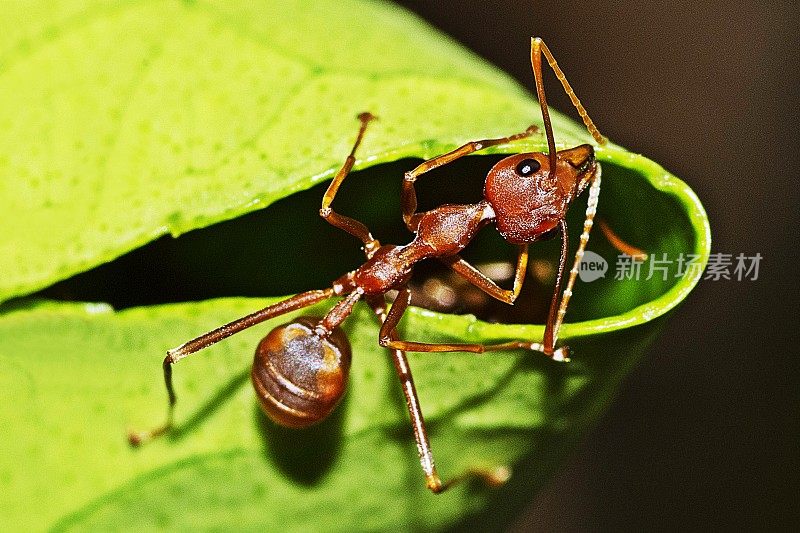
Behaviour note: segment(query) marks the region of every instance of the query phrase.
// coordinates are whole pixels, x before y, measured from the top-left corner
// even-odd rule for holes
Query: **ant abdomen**
[[[274,422],[287,427],[300,428],[312,425],[326,418],[338,404],[346,389],[351,361],[351,350],[349,342],[343,331],[337,327],[331,334],[323,337],[315,331],[320,318],[304,316],[273,329],[259,344],[256,350],[251,376],[262,409]]]

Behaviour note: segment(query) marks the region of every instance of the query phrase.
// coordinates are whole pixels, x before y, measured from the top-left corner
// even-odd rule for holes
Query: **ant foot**
[[[134,448],[137,448],[172,430],[172,424],[169,423],[153,430],[142,432],[129,431],[127,435],[127,439],[130,446]]]
[[[490,488],[496,488],[501,486],[507,482],[511,476],[511,469],[506,466],[498,466],[492,469],[473,468],[466,471],[457,477],[443,483],[435,470],[426,476],[426,487],[436,495],[450,488],[471,478],[477,478]]]
[[[510,478],[512,473],[510,468],[506,466],[499,466],[485,473],[483,477],[485,483],[489,486],[494,488],[499,487],[506,483]]]
[[[145,442],[149,439],[150,435],[147,433],[129,431],[127,437],[130,446],[136,448],[141,446]]]

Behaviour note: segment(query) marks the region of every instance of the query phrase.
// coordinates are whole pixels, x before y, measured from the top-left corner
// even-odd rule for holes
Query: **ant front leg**
[[[559,298],[564,273],[566,266],[569,242],[566,221],[562,218],[559,222],[561,234],[561,251],[556,281],[552,297],[545,329],[543,343],[543,351],[546,355],[563,360],[568,360],[569,348],[564,346],[556,350],[555,345],[557,338],[557,333],[564,315],[571,293],[571,284],[565,291],[565,298]],[[576,264],[580,262],[588,237],[588,232],[584,240],[583,234],[581,240],[582,245],[576,256]],[[573,266],[573,270],[577,271],[577,267]],[[570,280],[574,283],[572,276]]]
[[[396,337],[394,332],[410,302],[411,293],[406,285],[399,292],[380,330],[379,342],[382,346],[397,350],[419,352],[466,352],[480,354],[487,352],[519,350],[530,350],[544,353],[557,361],[568,361],[565,351],[559,349],[548,353],[545,344],[519,340],[487,345],[474,343],[429,343],[401,340]]]
[[[238,332],[275,317],[310,306],[334,296],[334,290],[331,288],[323,290],[313,290],[302,293],[267,307],[215,329],[201,336],[168,351],[163,363],[164,380],[168,396],[168,410],[166,422],[159,427],[143,432],[130,432],[128,438],[131,445],[138,446],[168,432],[173,427],[174,417],[174,410],[177,399],[172,382],[172,365],[191,354],[210,346]]]
[[[361,123],[358,134],[351,151],[344,163],[331,182],[323,197],[319,215],[332,225],[352,235],[362,241],[368,258],[380,247],[380,243],[371,234],[368,228],[362,223],[349,217],[334,212],[330,207],[341,185],[351,170],[356,160],[355,153],[361,142],[369,122],[377,118],[367,111],[357,116]]]
[[[467,143],[452,151],[425,161],[412,170],[405,173],[402,189],[401,198],[402,213],[403,219],[409,230],[416,231],[417,221],[415,216],[417,207],[417,198],[414,183],[420,175],[460,158],[491,146],[501,145],[530,136],[539,130],[537,126],[531,125],[523,132],[501,138],[480,140]]]
[[[419,402],[412,373],[405,353],[398,349],[391,349],[392,360],[403,390],[412,425],[421,466],[425,475],[427,487],[434,493],[440,493],[460,482],[471,477],[477,477],[483,480],[488,486],[498,486],[504,483],[510,475],[508,467],[499,467],[493,470],[477,469],[471,469],[457,477],[446,482],[442,481],[436,469],[423,414]],[[367,301],[383,324],[387,321],[386,305],[383,296],[371,296]],[[397,332],[393,330],[386,334],[393,340],[397,339]]]
[[[573,293],[573,288],[579,272],[580,264],[586,249],[594,223],[601,185],[601,168],[598,164],[596,174],[592,179],[589,191],[589,195],[582,234],[581,233],[579,246],[575,254],[567,285],[562,295],[555,323],[553,329],[553,343],[557,342],[559,330],[565,316],[569,302]],[[636,261],[645,261],[648,256],[646,252],[624,241],[602,220],[598,220],[600,229],[613,247],[620,252],[629,256]]]

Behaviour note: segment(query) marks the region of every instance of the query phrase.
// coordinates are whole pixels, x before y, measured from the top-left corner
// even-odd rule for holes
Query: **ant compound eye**
[[[525,159],[518,164],[516,168],[516,173],[521,176],[526,177],[530,176],[539,170],[541,166],[539,162],[535,159]]]

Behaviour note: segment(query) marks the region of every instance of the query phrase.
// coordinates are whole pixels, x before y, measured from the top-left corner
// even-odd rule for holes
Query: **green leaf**
[[[58,304],[18,298],[0,307],[0,428],[0,520],[19,529],[111,529],[149,527],[317,530],[370,529],[439,529],[461,525],[501,527],[550,475],[585,429],[599,417],[620,381],[656,335],[666,316],[694,287],[709,255],[709,226],[702,206],[689,188],[652,161],[610,144],[597,150],[605,172],[599,210],[621,236],[656,255],[696,254],[700,269],[678,277],[673,263],[667,275],[639,281],[604,278],[577,288],[568,319],[561,336],[575,351],[571,365],[557,365],[536,354],[409,354],[439,469],[447,479],[472,466],[513,465],[514,477],[499,491],[467,484],[435,498],[425,490],[401,392],[385,350],[378,347],[375,319],[363,308],[344,324],[355,349],[351,385],[344,404],[322,425],[302,432],[278,428],[261,416],[246,377],[253,347],[271,324],[246,331],[181,363],[176,369],[178,432],[137,451],[126,446],[125,430],[151,427],[162,420],[165,401],[159,366],[165,349],[266,304],[262,299],[231,299],[113,311],[104,304]],[[176,235],[243,215],[329,178],[351,149],[357,112],[369,110],[380,116],[359,151],[358,169],[409,157],[430,157],[468,140],[509,134],[539,120],[538,104],[514,82],[392,4],[351,0],[332,2],[26,2],[4,5],[0,42],[0,301],[23,296],[134,250],[164,234]],[[413,339],[488,342],[513,338],[542,339],[542,326],[486,324],[472,318],[413,310],[402,326]],[[569,146],[591,140],[581,127],[556,114],[554,122],[558,144]],[[541,149],[543,138],[497,148],[498,153]],[[604,240],[593,236],[590,248],[606,257],[616,256]],[[571,212],[570,228],[580,228],[581,205]],[[363,202],[398,202],[384,197]]]
[[[176,367],[179,433],[136,450],[127,446],[125,429],[150,427],[164,419],[165,398],[158,360],[165,347],[265,304],[264,300],[230,299],[198,303],[134,309],[116,313],[102,305],[46,304],[8,314],[0,323],[0,383],[6,399],[0,408],[0,422],[6,435],[0,446],[0,479],[6,489],[0,497],[0,517],[17,529],[38,529],[57,523],[57,529],[137,529],[141,527],[347,530],[356,524],[365,529],[436,529],[461,521],[471,512],[495,507],[510,494],[529,499],[531,481],[547,475],[605,403],[618,382],[641,352],[642,333],[623,336],[614,352],[590,351],[590,344],[576,343],[579,355],[571,365],[558,365],[537,354],[501,354],[483,357],[467,354],[410,354],[439,469],[448,478],[471,466],[511,465],[532,454],[507,487],[495,492],[474,484],[460,487],[436,497],[426,491],[399,386],[387,353],[376,345],[376,322],[364,308],[344,324],[355,349],[350,388],[344,404],[321,426],[301,431],[278,428],[260,413],[247,377],[253,348],[266,328],[254,328],[193,356]],[[485,325],[469,317],[441,315],[414,311],[406,328],[420,338],[489,340],[510,335],[541,336],[540,327]]]
[[[0,230],[0,300],[30,292],[107,261],[167,233],[178,234],[252,211],[331,176],[350,150],[356,114],[368,109],[380,117],[359,153],[365,165],[437,153],[465,140],[522,130],[538,116],[536,104],[508,78],[391,4],[358,0],[323,2],[224,2],[125,2],[99,7],[80,2],[61,2],[61,9],[49,10],[50,2],[22,2],[3,14],[0,30],[0,187],[4,210]],[[556,117],[561,142],[586,138],[575,125]],[[31,4],[42,5],[41,14]]]

